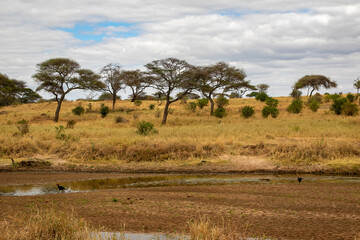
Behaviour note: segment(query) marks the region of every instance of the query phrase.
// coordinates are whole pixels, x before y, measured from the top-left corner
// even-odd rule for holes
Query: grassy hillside
[[[87,164],[109,164],[114,165],[132,162],[158,162],[170,161],[176,164],[196,164],[204,160],[216,163],[226,163],[228,159],[240,156],[256,156],[267,159],[277,166],[324,166],[334,171],[349,172],[360,172],[360,116],[348,117],[335,115],[329,111],[330,103],[323,103],[320,109],[315,113],[306,108],[299,114],[289,114],[286,110],[292,99],[287,97],[279,97],[279,117],[264,119],[261,115],[261,110],[265,104],[254,99],[230,99],[230,103],[227,107],[227,116],[221,119],[209,115],[210,110],[209,106],[194,112],[189,111],[184,104],[177,102],[171,105],[171,112],[166,126],[161,126],[161,117],[164,104],[159,106],[155,101],[143,101],[140,107],[128,101],[117,101],[116,112],[111,112],[103,119],[99,113],[100,105],[104,104],[110,108],[112,102],[67,101],[63,103],[58,124],[52,121],[57,103],[35,103],[1,108],[0,123],[0,151],[3,159],[11,157],[20,159],[49,157],[63,159],[67,162]],[[143,120],[152,122],[159,133],[146,136],[138,135],[136,125]],[[255,116],[248,119],[241,118],[239,109],[247,104],[255,107]],[[30,123],[30,132],[21,137],[15,123],[23,118]],[[87,109],[90,102],[93,110],[80,116],[74,116],[70,110],[79,105]],[[66,126],[69,120],[77,121],[73,129],[68,128],[58,134],[55,127]],[[115,117],[122,117],[125,121],[121,123],[115,123]],[[155,110],[149,110],[149,104],[155,104]]]

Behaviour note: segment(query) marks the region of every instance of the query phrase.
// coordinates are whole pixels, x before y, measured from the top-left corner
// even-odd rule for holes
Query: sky
[[[34,90],[39,85],[31,78],[36,72],[36,64],[55,57],[64,57],[76,60],[84,68],[99,72],[102,67],[110,63],[120,64],[125,70],[138,69],[145,70],[144,65],[154,60],[173,57],[185,60],[194,65],[207,65],[222,61],[244,70],[252,84],[266,83],[270,85],[268,92],[270,96],[288,96],[295,81],[305,75],[316,74],[324,75],[338,83],[338,88],[333,90],[320,89],[320,92],[354,92],[353,83],[360,75],[360,0],[271,0],[254,0],[250,1],[218,0],[197,1],[183,0],[102,0],[81,0],[71,1],[49,0],[0,0],[0,72],[12,78],[24,81]],[[66,98],[71,99],[84,98],[92,94],[77,91],[72,93]],[[125,99],[131,92],[127,90],[119,93]],[[45,97],[52,97],[44,92],[39,93]]]

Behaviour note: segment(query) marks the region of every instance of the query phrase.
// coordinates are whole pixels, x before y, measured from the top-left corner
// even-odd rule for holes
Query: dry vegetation
[[[321,166],[334,172],[359,173],[360,165],[360,116],[348,117],[335,115],[329,111],[330,103],[323,103],[319,111],[315,113],[306,108],[299,114],[290,114],[286,110],[292,99],[287,97],[278,98],[280,115],[275,119],[264,119],[260,112],[264,104],[253,99],[231,99],[227,108],[228,113],[226,117],[221,119],[209,116],[209,106],[191,113],[185,105],[178,102],[172,105],[167,125],[163,127],[156,108],[163,109],[163,105],[157,106],[156,101],[144,101],[140,107],[128,101],[118,101],[115,112],[110,112],[106,118],[102,118],[98,112],[102,103],[110,107],[111,102],[92,102],[92,112],[79,116],[72,115],[71,109],[80,104],[86,109],[90,102],[82,101],[67,101],[63,104],[60,116],[60,122],[56,123],[52,120],[57,103],[36,103],[5,107],[0,110],[4,112],[0,117],[0,152],[3,159],[11,157],[20,159],[49,157],[63,159],[69,163],[118,165],[134,162],[172,161],[175,165],[212,159],[219,159],[223,156],[260,156],[269,160],[278,167],[287,166]],[[137,123],[143,120],[152,122],[159,133],[145,136],[136,134]],[[239,108],[247,105],[255,106],[255,116],[248,119],[240,117]],[[30,132],[21,137],[15,123],[23,119],[30,122]],[[66,128],[61,132],[62,136],[57,135],[55,127],[66,126],[69,120],[77,121],[73,128]],[[156,104],[155,110],[149,110],[149,104]],[[120,122],[115,122],[115,117],[121,117]]]

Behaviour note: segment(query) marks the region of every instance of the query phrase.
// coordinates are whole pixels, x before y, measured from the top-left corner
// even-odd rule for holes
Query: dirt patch
[[[333,183],[305,182],[298,184],[294,178],[294,183],[274,184],[270,182],[265,184],[246,183],[227,185],[205,186],[183,186],[140,188],[132,188],[91,192],[19,197],[0,197],[0,218],[11,215],[18,211],[23,211],[35,205],[42,207],[54,206],[65,211],[72,209],[79,215],[96,227],[102,226],[106,230],[111,231],[156,232],[188,232],[187,223],[192,219],[197,219],[201,216],[209,216],[213,222],[220,226],[224,223],[250,237],[263,237],[283,239],[353,239],[360,234],[360,186],[356,183]],[[101,177],[114,177],[114,174],[52,174],[0,173],[0,183],[15,184],[25,180],[29,182],[56,181]]]

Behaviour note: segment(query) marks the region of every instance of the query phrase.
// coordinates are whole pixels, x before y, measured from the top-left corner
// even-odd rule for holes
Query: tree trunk
[[[114,95],[113,96],[113,102],[112,107],[112,111],[114,111],[115,107],[116,98],[116,94]]]
[[[309,100],[310,101],[312,95],[315,89],[316,88],[313,88],[310,93],[308,101]]]
[[[57,101],[58,104],[56,109],[54,121],[57,122],[58,122],[59,118],[60,108],[61,110],[61,105],[64,99],[64,96],[60,96],[62,97]]]
[[[136,95],[133,94],[131,101],[131,102],[135,102],[136,98]]]
[[[162,125],[165,125],[166,124],[168,112],[170,103],[169,100],[167,100],[165,106],[163,116]]]
[[[210,115],[213,115],[214,109],[214,101],[210,96],[209,100],[211,105],[211,108]]]

